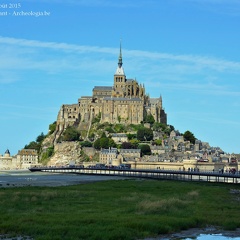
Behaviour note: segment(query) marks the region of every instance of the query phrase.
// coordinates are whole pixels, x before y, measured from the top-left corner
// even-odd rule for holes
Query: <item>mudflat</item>
[[[49,187],[64,186],[74,185],[87,183],[101,181],[111,180],[126,179],[125,177],[111,176],[105,176],[87,175],[73,174],[65,173],[67,174],[51,173],[47,173],[37,172],[33,173],[28,170],[13,170],[11,171],[0,171],[0,188],[14,187],[37,186],[45,186]]]

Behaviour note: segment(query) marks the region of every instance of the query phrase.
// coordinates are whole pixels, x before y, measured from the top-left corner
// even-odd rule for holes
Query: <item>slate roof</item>
[[[98,91],[103,90],[105,90],[110,91],[114,88],[110,86],[94,86],[93,90],[100,90]]]
[[[122,101],[143,101],[139,98],[130,98],[116,97],[105,97],[102,99],[107,100]]]

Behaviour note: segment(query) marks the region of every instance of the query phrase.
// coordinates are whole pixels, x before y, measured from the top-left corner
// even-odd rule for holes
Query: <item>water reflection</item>
[[[192,238],[185,238],[185,240],[194,240],[192,239],[199,240],[240,240],[240,237],[230,237],[224,236],[221,234],[200,234],[199,236]]]

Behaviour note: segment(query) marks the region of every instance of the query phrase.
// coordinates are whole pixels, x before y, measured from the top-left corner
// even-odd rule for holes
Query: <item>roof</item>
[[[108,86],[94,86],[93,90],[104,90],[111,91],[113,88],[114,87]]]
[[[160,98],[150,98],[150,102],[151,104],[155,103],[159,103],[160,102]]]
[[[10,154],[10,152],[8,148],[5,152],[5,154]]]
[[[121,101],[143,101],[139,98],[130,98],[116,97],[105,97],[102,99],[106,100]]]
[[[111,153],[117,154],[117,148],[112,148],[108,149],[102,149],[101,152],[103,154],[113,154]]]
[[[132,79],[127,79],[126,82],[134,82],[135,81],[136,83],[136,80]]]
[[[126,137],[128,136],[124,133],[114,133],[113,132],[112,137]]]
[[[37,155],[37,151],[34,149],[23,149],[19,151],[18,154],[19,155]]]
[[[120,151],[119,149],[120,153],[140,153],[141,151],[141,149],[120,149]]]

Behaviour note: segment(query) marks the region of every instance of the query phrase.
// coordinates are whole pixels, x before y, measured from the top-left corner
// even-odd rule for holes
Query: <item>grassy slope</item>
[[[240,206],[239,202],[240,197],[239,193],[234,194],[230,193],[230,189],[236,189],[240,190],[240,186],[234,185],[203,183],[197,183],[166,181],[142,180],[120,180],[116,181],[100,182],[74,186],[50,188],[48,187],[31,187],[0,189],[0,233],[8,233],[30,235],[37,239],[51,240],[58,239],[115,239],[132,239],[153,236],[163,233],[175,232],[193,227],[202,227],[208,225],[216,225],[221,226],[227,229],[234,229],[240,226],[240,218],[239,220]]]

